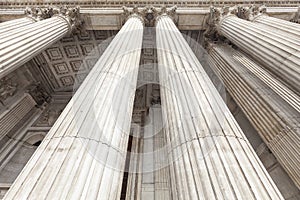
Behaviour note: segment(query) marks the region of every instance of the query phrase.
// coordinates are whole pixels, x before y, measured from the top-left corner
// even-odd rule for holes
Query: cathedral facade
[[[213,199],[280,199],[295,200],[300,199],[300,21],[300,1],[201,1],[197,0],[167,1],[105,1],[101,0],[93,1],[13,0],[0,0],[0,199],[120,199],[124,200]]]

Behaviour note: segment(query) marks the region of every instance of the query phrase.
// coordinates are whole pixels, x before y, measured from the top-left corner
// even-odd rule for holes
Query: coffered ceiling
[[[113,38],[117,31],[87,31],[84,33],[75,34],[65,37],[50,47],[34,58],[32,63],[44,76],[54,91],[73,91],[79,86],[102,54]],[[154,82],[158,83],[158,71],[156,63],[155,48],[155,38],[152,33],[153,33],[153,29],[145,29],[143,45],[141,65],[138,80],[140,85],[149,82]],[[197,43],[201,38],[202,31],[182,31],[185,36]]]
[[[50,83],[54,91],[71,90],[77,85],[81,83],[104,51],[107,46],[117,31],[86,31],[86,32],[77,34],[73,34],[65,37],[44,51],[34,59],[34,63],[44,72]]]

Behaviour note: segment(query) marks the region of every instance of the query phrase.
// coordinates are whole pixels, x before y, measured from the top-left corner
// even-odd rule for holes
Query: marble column
[[[163,118],[166,136],[169,146],[168,150],[172,192],[172,199],[282,199],[281,195],[271,179],[243,133],[233,117],[189,46],[169,16],[163,15],[158,18],[156,26],[156,31],[157,51],[159,67],[159,74],[161,89],[161,95]]]
[[[0,34],[8,34],[10,30],[11,31],[18,29],[22,27],[33,23],[37,21],[33,18],[28,16],[18,19],[12,20],[0,23]]]
[[[48,17],[48,16],[50,9],[29,8],[28,8],[26,8],[24,12],[26,16],[26,17],[21,18],[8,21],[0,23],[0,38],[4,37],[2,35],[2,34],[6,35],[10,35],[10,32],[15,30],[19,30],[20,32],[20,28],[28,25],[33,24],[33,23]]]
[[[0,41],[0,78],[6,75],[19,67],[50,46],[54,43],[58,41],[67,34],[70,33],[75,24],[77,23],[76,18],[79,14],[79,8],[75,8],[73,9],[61,9],[60,11],[56,10],[52,11],[57,14],[54,14],[51,18],[39,21],[16,29],[1,34]]]
[[[222,45],[210,44],[209,53],[215,63],[215,67],[217,70],[217,74],[220,74],[226,88],[250,121],[259,133],[261,137],[294,182],[300,189],[300,150],[299,152],[300,136],[299,128],[300,120],[300,97],[297,95],[260,66],[254,62],[246,55],[226,45]]]
[[[142,45],[143,25],[141,18],[136,15],[132,15],[114,38],[103,54],[72,98],[35,153],[27,164],[10,189],[4,199],[120,199],[121,189],[126,157],[133,105]]]
[[[266,27],[262,28],[256,23],[241,19],[234,15],[226,12],[220,19],[217,28],[220,34],[224,36],[237,46],[266,67],[270,71],[276,75],[278,79],[287,84],[288,86],[299,94],[300,92],[300,67],[299,69],[300,61],[300,40],[296,41],[291,38],[276,33],[273,28]]]
[[[273,32],[276,33],[280,34],[285,37],[290,36],[289,38],[292,39],[299,41],[300,41],[300,24],[295,23],[280,19],[268,16],[264,14],[260,14],[252,19],[252,22],[263,25],[270,28],[273,28]]]
[[[263,6],[259,7],[253,6],[248,9],[244,9],[248,11],[246,11],[248,20],[252,21],[256,24],[260,24],[263,29],[267,28],[271,28],[274,33],[279,34],[283,36],[288,37],[295,40],[300,41],[300,24],[295,23],[285,20],[273,17],[268,16],[266,13],[266,7]]]

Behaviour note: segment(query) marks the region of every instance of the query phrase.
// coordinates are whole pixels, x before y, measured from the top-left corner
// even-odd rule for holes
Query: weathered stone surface
[[[7,194],[4,199],[51,199],[55,198],[66,199],[77,199],[81,198],[92,199],[119,199],[127,148],[133,104],[135,88],[137,81],[138,67],[140,58],[143,32],[143,26],[141,20],[136,17],[131,17],[116,36],[64,110],[38,149]]]
[[[169,147],[168,151],[170,164],[172,193],[174,199],[212,199],[219,198],[232,199],[236,198],[245,199],[281,199],[283,198],[258,159],[248,141],[232,116],[199,62],[194,54],[173,22],[168,16],[165,15],[160,17],[156,26],[157,48],[158,62],[160,65],[159,71],[161,88],[161,98],[163,115],[163,119],[166,123],[165,129],[167,141]]]
[[[219,33],[224,36],[241,49],[246,52],[266,67],[267,69],[278,76],[276,77],[284,82],[295,92],[299,94],[300,92],[300,70],[299,66],[300,62],[300,52],[299,50],[300,40],[295,40],[289,37],[286,37],[273,31],[273,28],[268,28],[267,26],[263,29],[256,23],[241,19],[229,12],[222,14],[218,26]]]
[[[0,42],[1,46],[0,51],[0,78],[4,76],[13,71],[28,61],[51,45],[59,40],[64,36],[69,33],[75,28],[78,23],[77,19],[79,14],[79,8],[68,9],[63,7],[60,9],[53,9],[53,17],[33,23],[20,27],[17,25],[16,29],[9,30],[4,32],[0,34]]]
[[[237,103],[247,116],[250,121],[256,129],[265,143],[277,158],[280,164],[284,167],[288,174],[298,187],[300,178],[299,170],[300,162],[300,152],[298,151],[300,140],[299,134],[300,114],[300,100],[299,96],[289,89],[261,66],[252,61],[248,56],[226,45],[217,45],[211,44],[209,52],[216,64],[217,73],[221,75],[223,81],[226,87]]]

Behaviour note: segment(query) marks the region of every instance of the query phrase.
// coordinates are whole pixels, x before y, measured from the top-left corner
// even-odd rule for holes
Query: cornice
[[[120,7],[110,7],[104,8],[98,7],[80,7],[80,14],[91,14],[112,15],[119,15],[123,13],[124,12],[122,6],[118,6]],[[209,6],[196,8],[196,7],[192,8],[186,7],[178,7],[177,5],[177,8],[176,13],[180,15],[188,14],[189,15],[206,15],[210,13],[210,8]],[[289,14],[295,13],[299,10],[297,6],[291,6],[289,7],[267,7],[266,13],[271,14],[269,15],[284,13],[291,13]],[[26,7],[6,8],[1,7],[3,8],[0,8],[0,15],[24,15]],[[46,4],[45,7],[47,7]],[[220,8],[224,6],[219,7]],[[131,9],[133,8],[132,6]]]
[[[48,0],[28,0],[25,2],[21,0],[0,0],[0,6],[3,8],[17,8],[29,6],[58,6],[62,5],[75,6],[80,6],[81,8],[90,7],[120,7],[124,6],[129,7],[139,6],[137,7],[152,6],[160,6],[165,5],[163,6],[170,7],[176,5],[179,7],[200,7],[219,6],[250,5],[252,4],[259,5],[263,4],[269,7],[280,6],[299,6],[299,0],[287,1],[280,1],[272,0],[274,1],[251,0],[225,1],[217,0],[213,1],[209,0],[173,0],[169,1],[161,0],[156,1],[142,0],[133,1],[127,0],[124,1],[120,0],[96,0],[98,1],[92,0],[75,0],[71,1],[65,0],[60,1]]]
[[[80,17],[85,23],[84,27],[88,30],[119,30],[124,22],[124,11],[121,6],[117,7],[107,7],[103,8],[97,7],[80,7]],[[178,21],[177,25],[180,30],[207,30],[207,21],[210,16],[210,6],[194,7],[183,7],[177,6],[176,13]],[[267,7],[267,14],[271,16],[290,20],[297,11],[299,7],[293,6],[295,7]],[[0,8],[0,22],[14,19],[22,17],[25,15],[25,8]],[[156,10],[160,11],[161,6],[149,6],[145,7],[139,7],[139,11],[141,11],[145,8],[149,8],[151,7]],[[134,7],[128,7],[131,11]],[[214,8],[220,9],[221,7],[215,7]],[[68,6],[71,7],[77,7],[75,6]],[[45,5],[44,8],[48,8]]]

